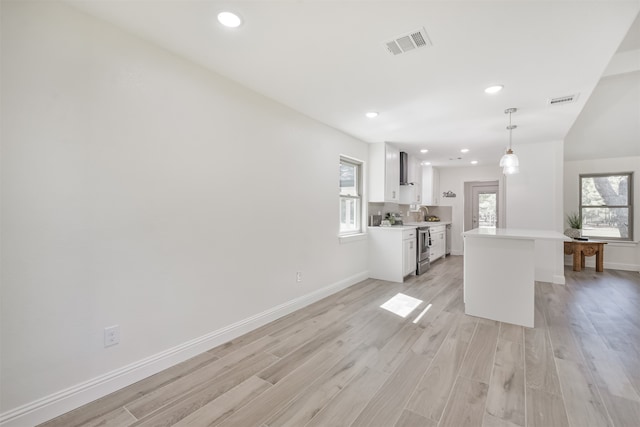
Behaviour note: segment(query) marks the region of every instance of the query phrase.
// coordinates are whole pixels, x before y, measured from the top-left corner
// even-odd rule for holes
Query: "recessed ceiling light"
[[[465,148],[460,150],[461,153],[465,153],[469,152],[469,149]]]
[[[502,85],[495,85],[493,86],[488,87],[485,89],[485,93],[492,94],[496,93],[502,90],[504,86]]]
[[[366,115],[366,117],[370,118],[374,118],[378,116],[380,114],[377,112],[371,111],[373,112],[368,112],[364,115]]]
[[[218,21],[223,25],[227,27],[234,28],[238,27],[242,24],[242,20],[238,15],[231,12],[222,12],[217,15]]]
[[[478,161],[476,160],[474,160],[470,162],[473,166],[474,165],[478,164]]]
[[[420,152],[422,153],[426,153],[430,150],[426,149],[421,149]]]
[[[431,162],[422,162],[422,165],[429,166],[427,165],[431,165]]]

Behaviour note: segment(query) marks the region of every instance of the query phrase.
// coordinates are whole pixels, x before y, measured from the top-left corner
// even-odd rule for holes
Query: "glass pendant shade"
[[[513,152],[511,148],[512,142],[512,130],[518,127],[511,124],[511,114],[518,110],[515,108],[510,108],[505,110],[505,114],[509,114],[509,126],[507,126],[507,130],[509,130],[509,146],[507,152],[501,157],[499,165],[503,168],[503,174],[508,175],[515,174],[519,172],[519,161],[517,156]]]
[[[519,172],[519,167],[517,166],[504,166],[503,170],[503,174],[507,175],[516,174]]]
[[[519,162],[518,158],[513,152],[510,148],[505,155],[503,155],[500,161],[499,165],[502,167],[515,167],[519,166]]]

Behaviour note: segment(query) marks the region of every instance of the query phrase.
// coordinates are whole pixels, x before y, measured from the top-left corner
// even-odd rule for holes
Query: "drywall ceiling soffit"
[[[564,139],[640,9],[638,1],[591,2],[487,1],[455,2],[407,2],[243,1],[157,0],[147,2],[134,0],[92,1],[68,0],[68,4],[140,36],[326,124],[368,142],[393,141],[413,152],[423,147],[431,150],[421,158],[446,167],[460,148],[470,148],[467,159],[475,158],[482,164],[495,164],[508,140],[504,108],[518,107],[515,117],[514,148],[521,144]],[[383,43],[417,28],[424,28],[432,45],[399,55],[391,55]],[[216,13],[228,7],[241,15],[245,23],[236,30],[223,29],[215,21]],[[547,105],[550,98],[580,93],[577,102],[555,107]],[[482,90],[493,84],[504,84],[505,90],[491,97]],[[366,118],[363,113],[373,110],[381,114],[374,120]]]
[[[640,70],[640,13],[639,13],[630,28],[615,54],[608,65],[602,77],[604,77],[631,72],[638,70]]]
[[[621,52],[639,50],[640,48],[640,13],[638,13],[635,19],[625,37],[621,43],[619,47],[617,52]]]
[[[640,14],[638,14],[617,51],[611,60],[598,84],[568,133],[564,145],[564,155],[566,160],[576,160],[640,156],[640,84]]]
[[[640,71],[633,72],[609,76],[602,79],[593,92],[589,100],[567,135],[564,146],[564,160],[576,160],[640,156],[640,89]]]

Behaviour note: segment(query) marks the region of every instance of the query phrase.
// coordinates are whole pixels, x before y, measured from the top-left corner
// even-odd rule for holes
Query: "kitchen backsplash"
[[[410,205],[403,205],[392,203],[368,203],[368,215],[377,215],[379,211],[382,216],[389,212],[397,212],[401,213],[404,222],[418,222],[422,220],[423,212],[410,212]],[[452,206],[426,206],[430,215],[434,215],[439,217],[441,221],[452,221]]]

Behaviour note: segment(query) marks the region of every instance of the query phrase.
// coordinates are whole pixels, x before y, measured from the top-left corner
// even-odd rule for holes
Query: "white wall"
[[[506,177],[506,204],[507,216],[506,227],[511,228],[538,229],[563,232],[563,190],[561,184],[563,180],[563,143],[553,141],[533,144],[517,145],[513,149],[518,156],[520,164],[520,173]],[[537,241],[536,246],[536,280],[555,283],[564,283],[563,251],[562,242],[549,242]]]
[[[440,198],[440,206],[451,206],[452,234],[452,255],[463,255],[463,239],[461,235],[464,230],[464,183],[474,181],[491,181],[500,180],[502,176],[502,170],[498,165],[499,157],[493,166],[478,166],[447,168],[440,168],[440,184],[439,193],[441,194],[446,191],[452,191],[456,194],[456,198]]]
[[[57,2],[2,2],[2,283],[1,414],[60,391],[212,333],[277,306],[334,285],[345,286],[366,277],[366,241],[338,244],[338,163],[340,154],[367,160],[368,146],[170,53]],[[103,327],[115,324],[121,326],[121,344],[103,349]],[[295,283],[296,271],[302,271],[303,283]]]
[[[640,211],[638,207],[640,202],[640,156],[629,157],[567,161],[564,165],[564,215],[579,211],[579,174],[591,173],[634,172],[633,192],[634,210],[634,240],[638,242],[640,234]],[[604,267],[614,269],[640,271],[640,246],[636,243],[627,243],[611,241],[605,246],[604,255]],[[594,257],[586,257],[586,266],[595,267]],[[572,256],[565,256],[565,264],[572,264]],[[565,222],[564,228],[569,227]]]

